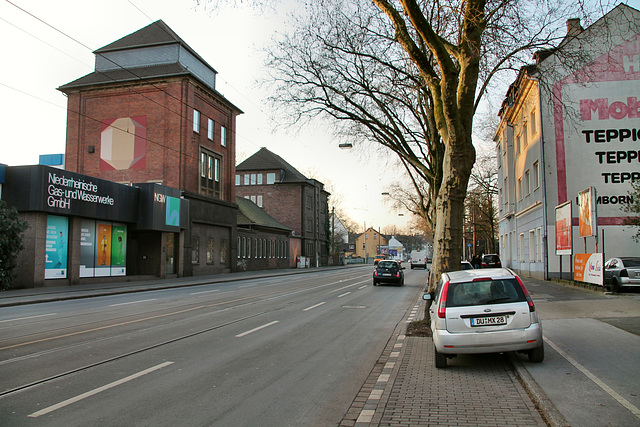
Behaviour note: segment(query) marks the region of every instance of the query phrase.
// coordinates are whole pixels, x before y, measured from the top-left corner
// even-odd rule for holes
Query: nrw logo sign
[[[166,199],[166,219],[165,224],[171,226],[180,226],[180,199],[175,197],[167,196]]]

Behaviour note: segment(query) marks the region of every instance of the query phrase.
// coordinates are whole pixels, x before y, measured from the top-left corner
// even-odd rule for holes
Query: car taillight
[[[497,267],[500,268],[501,268],[501,263],[499,260],[497,263]]]
[[[378,274],[376,269],[374,272],[374,276],[377,276]]]
[[[622,269],[620,273],[620,277],[629,277],[628,274],[627,270],[626,269]]]
[[[529,310],[530,312],[534,312],[535,310],[535,306],[530,295],[523,282],[519,276],[515,276],[525,296],[527,302],[529,306]]]
[[[438,317],[441,318],[445,318],[446,306],[446,302],[448,293],[449,281],[448,281],[444,283],[442,292],[441,297],[439,302],[438,313]]]
[[[400,273],[399,270],[396,274],[396,277],[399,278],[400,277]]]
[[[482,265],[484,267],[488,266],[487,265],[487,263],[486,262],[482,262],[481,266]]]

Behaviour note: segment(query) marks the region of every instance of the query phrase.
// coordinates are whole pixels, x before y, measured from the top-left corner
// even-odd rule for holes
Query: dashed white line
[[[308,311],[323,305],[324,303],[325,305],[325,302],[321,302],[321,303],[316,304],[312,306],[308,307],[302,310],[304,311]]]
[[[220,289],[213,289],[215,290],[204,291],[196,292],[189,294],[192,295],[196,295],[209,293],[216,292],[220,291]]]
[[[9,319],[0,321],[0,323],[11,322],[16,321],[27,320],[44,317],[56,315],[58,313],[49,313],[51,314],[47,314],[31,316],[19,318]]]
[[[274,321],[272,322],[271,322],[253,329],[242,333],[235,336],[236,338],[240,338],[260,330],[273,325],[279,323],[279,321]]]
[[[346,292],[346,293],[339,295],[338,298],[340,298],[350,294],[352,292]]]
[[[154,301],[157,299],[145,299],[147,300],[130,301],[132,302],[121,303],[109,305],[111,307],[127,305],[136,304],[146,302]]]
[[[28,417],[35,418],[49,413],[89,397],[122,384],[140,377],[172,364],[175,362],[165,362],[155,366],[122,379],[116,381],[72,398],[66,400],[55,405],[50,406],[41,410],[28,415]]]

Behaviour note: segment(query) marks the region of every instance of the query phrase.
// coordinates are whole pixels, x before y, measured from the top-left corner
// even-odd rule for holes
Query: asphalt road
[[[372,286],[370,268],[321,271],[300,275],[248,280],[4,308],[0,312],[0,418],[2,426],[25,425],[149,425],[207,425],[226,426],[337,425],[382,352],[393,331],[421,292],[425,281],[424,271],[406,269],[406,286]]]

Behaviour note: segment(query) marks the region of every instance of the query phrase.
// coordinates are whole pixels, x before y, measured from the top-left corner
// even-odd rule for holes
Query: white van
[[[411,260],[410,258],[411,269],[418,268],[422,268],[426,269],[427,267],[427,251],[425,250],[415,251],[415,250],[411,252]]]

